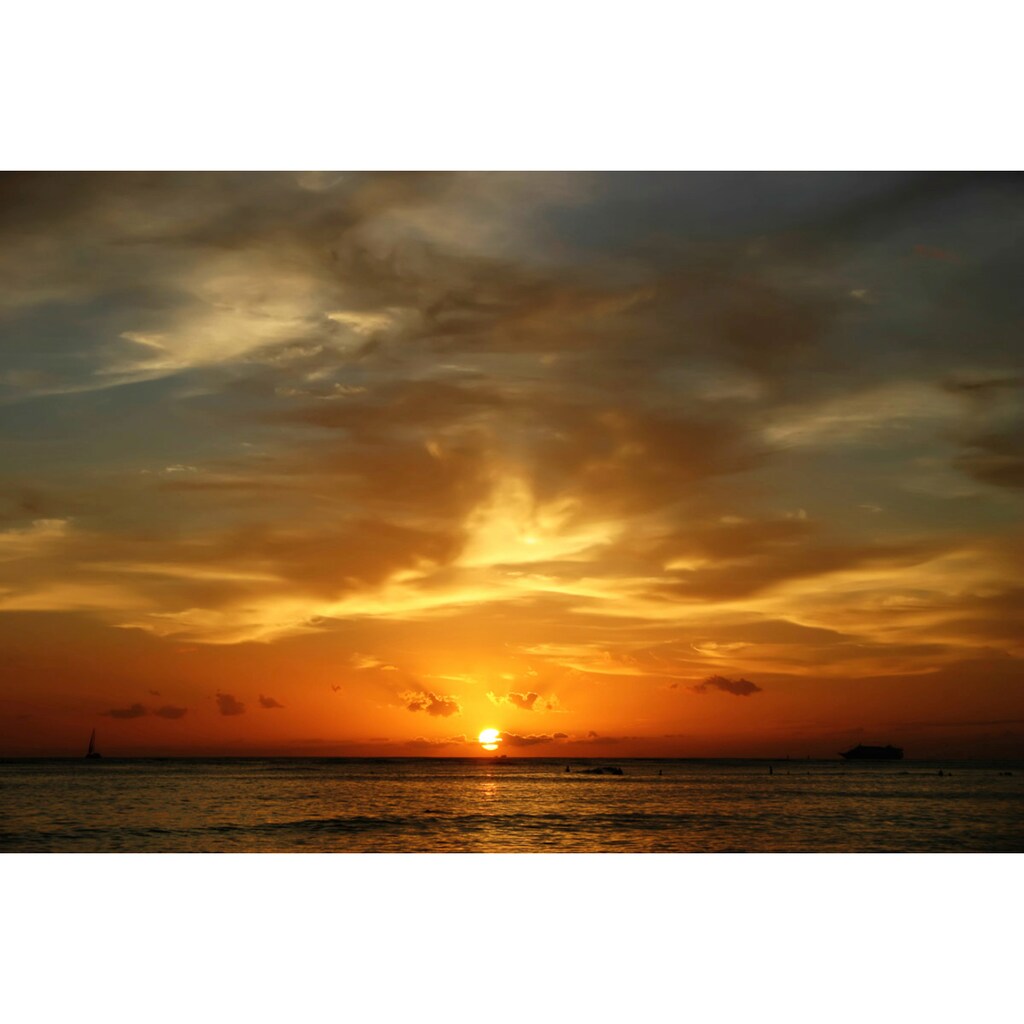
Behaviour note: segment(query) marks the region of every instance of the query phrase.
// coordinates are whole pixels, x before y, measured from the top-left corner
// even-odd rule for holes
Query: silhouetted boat
[[[604,774],[623,775],[623,769],[616,766],[600,766],[598,767],[584,768],[579,771],[584,774]]]
[[[859,745],[839,754],[844,760],[897,760],[903,758],[903,748],[888,745],[882,746]]]
[[[90,736],[87,752],[85,756],[86,759],[97,759],[101,757],[101,755],[95,748],[95,727]]]

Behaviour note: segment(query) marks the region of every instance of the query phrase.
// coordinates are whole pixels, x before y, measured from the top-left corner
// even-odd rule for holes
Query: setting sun
[[[492,728],[483,729],[479,734],[478,739],[484,750],[492,751],[497,750],[501,740],[499,730]]]

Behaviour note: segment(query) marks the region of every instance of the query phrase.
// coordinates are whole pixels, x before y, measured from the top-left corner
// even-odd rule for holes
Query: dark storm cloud
[[[112,709],[102,714],[117,719],[131,719],[141,717],[147,715],[147,709],[142,704],[136,703],[127,708],[119,709]]]
[[[283,709],[284,705],[280,703],[275,699],[271,697],[266,697],[261,694],[259,696],[259,703],[262,709]]]
[[[187,708],[170,705],[166,705],[152,711],[154,715],[167,719],[174,720],[181,719],[187,712]]]
[[[245,704],[231,695],[218,692],[215,698],[219,713],[225,716],[233,716],[245,713]]]
[[[438,695],[432,692],[404,693],[403,698],[407,710],[415,712],[422,711],[432,716],[446,717],[461,713],[461,708],[456,698],[452,696]]]
[[[693,692],[703,694],[713,690],[717,690],[737,696],[746,697],[762,691],[761,687],[743,678],[732,680],[725,677],[716,675],[708,678],[701,683],[690,687]]]

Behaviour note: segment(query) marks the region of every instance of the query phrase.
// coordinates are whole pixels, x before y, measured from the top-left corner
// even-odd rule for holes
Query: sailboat
[[[95,740],[96,732],[94,727],[90,736],[87,752],[85,756],[88,759],[96,759],[101,757],[101,755],[95,748]]]

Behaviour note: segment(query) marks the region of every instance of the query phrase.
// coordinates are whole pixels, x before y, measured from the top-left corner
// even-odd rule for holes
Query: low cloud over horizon
[[[229,694],[218,693],[215,698],[218,710],[221,715],[228,716],[235,716],[245,713],[245,704]]]
[[[131,719],[141,717],[147,714],[147,709],[141,704],[137,703],[127,708],[119,709],[114,709],[102,713],[108,716],[117,719]]]
[[[701,683],[690,688],[694,693],[706,693],[712,690],[717,690],[737,696],[746,697],[762,691],[762,688],[746,679],[731,680],[721,676],[713,676],[708,678]]]

